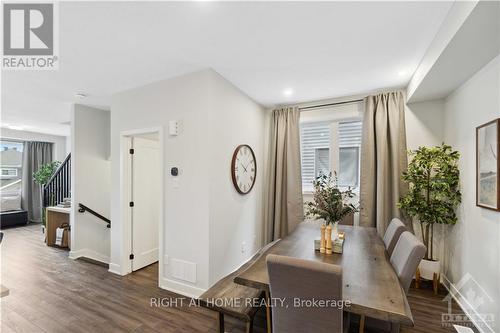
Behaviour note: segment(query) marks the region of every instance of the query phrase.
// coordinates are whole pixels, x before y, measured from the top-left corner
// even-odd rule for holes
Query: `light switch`
[[[172,136],[177,136],[179,133],[179,121],[175,120],[171,120],[173,121],[169,121],[169,135]]]

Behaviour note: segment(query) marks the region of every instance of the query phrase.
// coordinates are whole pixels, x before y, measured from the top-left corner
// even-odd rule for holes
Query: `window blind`
[[[316,165],[315,167],[316,159],[316,150],[323,148],[329,149],[330,143],[330,125],[326,122],[321,122],[317,123],[304,123],[300,125],[301,151],[302,181],[303,190],[312,190],[312,183],[315,177]]]

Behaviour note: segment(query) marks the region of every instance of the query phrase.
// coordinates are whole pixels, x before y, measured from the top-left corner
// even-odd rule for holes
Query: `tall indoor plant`
[[[425,262],[435,262],[439,267],[439,261],[434,258],[434,224],[453,224],[457,222],[456,210],[461,201],[461,194],[459,186],[459,176],[458,161],[460,156],[459,152],[453,150],[452,147],[443,143],[441,146],[429,147],[420,147],[416,150],[408,152],[411,158],[407,171],[403,173],[402,178],[409,186],[409,192],[399,200],[399,206],[407,215],[419,221],[422,235],[422,239],[427,248],[423,264],[431,265]]]
[[[41,211],[42,221],[43,225],[45,225],[45,212],[43,208],[43,188],[47,183],[60,165],[62,163],[59,161],[55,161],[47,163],[40,166],[37,171],[34,172],[33,175],[34,182],[40,185],[40,197],[42,201],[42,213]]]
[[[351,202],[355,195],[353,191],[350,187],[342,191],[338,186],[338,179],[336,173],[327,175],[321,174],[314,180],[313,184],[314,188],[313,201],[306,203],[306,216],[315,219],[324,219],[326,226],[326,241],[331,241],[330,237],[332,225],[333,223],[335,233],[336,233],[338,222],[340,221],[346,216],[357,211],[357,207]],[[322,229],[322,244],[323,242],[323,224]],[[325,252],[329,253],[328,248]]]

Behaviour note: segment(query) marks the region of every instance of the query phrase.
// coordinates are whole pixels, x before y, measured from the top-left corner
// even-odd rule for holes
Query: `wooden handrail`
[[[110,228],[111,226],[111,220],[98,213],[86,206],[81,203],[79,203],[79,207],[78,211],[81,213],[88,212],[93,215],[97,217],[107,223],[107,228]]]

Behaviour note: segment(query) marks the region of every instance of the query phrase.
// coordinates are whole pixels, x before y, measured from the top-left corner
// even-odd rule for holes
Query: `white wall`
[[[454,2],[451,8],[434,39],[420,63],[408,85],[407,92],[408,100],[411,100],[415,92],[427,75],[442,53],[478,3],[478,0],[472,1],[458,1]]]
[[[108,263],[110,252],[110,229],[106,228],[106,223],[89,213],[78,213],[78,204],[82,203],[104,216],[110,218],[110,165],[109,156],[110,134],[110,112],[81,105],[73,105],[71,122],[72,130],[72,164],[72,189],[71,242],[72,246],[70,254],[70,258],[76,258],[81,256]]]
[[[45,134],[26,131],[15,130],[7,128],[1,128],[1,138],[9,139],[13,139],[27,141],[37,141],[50,142],[54,144],[53,148],[53,152],[54,160],[63,161],[67,155],[70,151],[67,147],[67,142],[70,142],[69,137],[52,135]]]
[[[415,150],[422,146],[429,147],[441,145],[444,142],[450,144],[444,140],[444,100],[438,100],[430,101],[407,104],[405,110],[405,117],[407,141],[407,150]],[[444,256],[444,232],[448,226],[438,225],[434,225],[434,257],[441,260]],[[415,235],[420,239],[422,239],[420,222],[414,220],[413,227]]]
[[[230,163],[233,150],[238,144],[247,143],[254,147],[259,167],[263,170],[263,157],[265,125],[265,111],[212,70],[204,70],[123,92],[113,96],[111,111],[112,195],[111,215],[113,222],[111,241],[111,260],[110,271],[124,275],[130,270],[126,243],[129,235],[124,224],[124,215],[120,207],[120,137],[122,132],[161,126],[165,131],[163,143],[164,147],[164,232],[163,275],[160,281],[160,287],[190,296],[198,296],[219,277],[240,265],[256,250],[255,244],[260,244],[262,213],[262,189],[263,172],[259,173],[257,185],[248,196],[240,196],[231,185]],[[196,270],[194,282],[174,276],[174,263],[179,261]],[[181,123],[179,136],[168,136],[168,122],[176,119]],[[179,167],[179,177],[170,176],[170,167]],[[241,241],[248,245],[245,253],[240,253]]]
[[[111,260],[110,271],[120,274],[127,274],[130,269],[128,248],[129,236],[120,202],[121,155],[123,151],[120,147],[120,137],[123,131],[162,126],[167,132],[169,120],[178,120],[180,124],[180,134],[175,137],[165,133],[163,145],[164,163],[164,200],[162,204],[164,211],[164,269],[165,273],[160,282],[162,287],[182,293],[191,295],[198,294],[208,287],[208,276],[209,200],[208,196],[210,163],[208,125],[209,109],[209,71],[203,71],[155,83],[115,95],[112,99],[111,114],[112,195],[111,200],[111,218],[114,222],[111,232]],[[173,259],[196,264],[196,281],[193,283],[173,278],[169,264]],[[177,178],[178,188],[174,186],[174,177],[170,175],[170,167],[178,167],[180,172]]]
[[[500,318],[500,213],[477,207],[475,203],[475,127],[500,117],[500,57],[496,58],[488,64],[448,97],[445,102],[445,140],[461,153],[460,164],[460,170],[462,197],[462,203],[459,210],[459,221],[455,226],[448,228],[449,232],[445,237],[445,247],[447,251],[444,263],[444,272],[446,276],[452,283],[457,283],[466,273],[470,274],[493,299],[493,303],[484,297],[484,303],[477,308],[477,313],[493,313],[497,322],[495,332],[500,329],[498,322]],[[479,290],[472,290],[480,295]]]
[[[222,277],[238,267],[260,248],[263,228],[263,204],[262,187],[264,183],[264,141],[267,134],[266,127],[266,113],[262,108],[227,81],[215,72],[210,75],[211,102],[212,106],[210,120],[210,189],[209,193],[210,207],[210,222],[209,237],[210,259],[209,268],[210,284],[214,283]],[[231,158],[236,147],[241,144],[247,144],[251,146],[255,153],[257,164],[257,173],[256,182],[251,192],[244,196],[235,191],[231,178]]]
[[[407,150],[414,150],[421,146],[434,146],[439,145],[443,142],[444,136],[444,100],[436,100],[434,101],[430,101],[408,104],[405,110],[405,116],[407,140]]]

